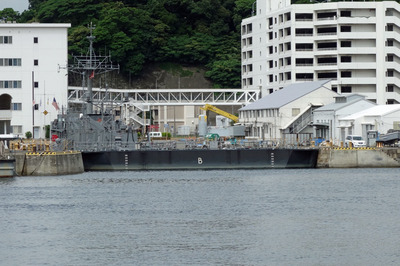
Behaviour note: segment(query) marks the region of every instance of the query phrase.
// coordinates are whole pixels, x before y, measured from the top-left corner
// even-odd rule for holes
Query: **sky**
[[[5,8],[12,8],[16,11],[19,11],[21,14],[24,10],[28,9],[29,3],[29,1],[27,0],[0,0],[0,10],[2,10]]]

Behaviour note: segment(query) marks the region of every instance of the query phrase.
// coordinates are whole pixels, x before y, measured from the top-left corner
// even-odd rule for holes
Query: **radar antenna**
[[[88,54],[79,56],[73,56],[73,64],[67,66],[68,71],[82,75],[82,87],[84,88],[87,83],[87,89],[85,93],[86,103],[86,113],[89,114],[93,113],[93,79],[98,75],[112,71],[117,70],[119,71],[119,65],[113,65],[110,55],[106,56],[96,55],[93,48],[93,43],[96,37],[92,35],[95,27],[91,22],[88,26],[90,33],[90,35],[86,37],[89,41],[89,49]]]

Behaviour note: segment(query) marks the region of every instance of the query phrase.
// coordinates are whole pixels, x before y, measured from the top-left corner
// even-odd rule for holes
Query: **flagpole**
[[[34,100],[34,71],[32,71],[32,104]],[[32,106],[32,135],[34,131],[34,106]]]

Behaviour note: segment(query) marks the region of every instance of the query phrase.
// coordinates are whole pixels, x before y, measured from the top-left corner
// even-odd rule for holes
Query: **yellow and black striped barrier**
[[[35,156],[52,155],[56,155],[73,154],[77,154],[81,152],[77,151],[65,151],[55,152],[51,152],[45,151],[47,152],[28,152],[25,154],[31,156]]]

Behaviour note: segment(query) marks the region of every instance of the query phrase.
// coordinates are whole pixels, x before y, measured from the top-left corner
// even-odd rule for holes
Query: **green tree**
[[[94,45],[95,50],[99,53],[111,53],[113,62],[120,64],[123,75],[140,75],[145,64],[169,62],[184,65],[203,65],[208,67],[207,76],[219,87],[240,87],[240,24],[242,19],[251,15],[254,0],[204,0],[200,1],[186,0],[121,0],[117,1],[107,0],[30,0],[29,10],[24,12],[20,19],[25,22],[34,21],[49,23],[71,23],[73,27],[69,28],[69,52],[75,54],[83,54],[87,52],[88,42],[87,38],[88,32],[87,26],[91,21],[97,26],[94,32],[96,39]]]
[[[29,131],[28,131],[25,133],[25,137],[28,139],[32,138],[32,133]]]
[[[143,66],[146,62],[146,59],[151,57],[154,53],[154,44],[157,34],[154,30],[155,21],[146,10],[125,6],[122,2],[106,3],[100,13],[100,18],[95,33],[97,40],[97,47],[107,46],[110,51],[113,58],[121,64],[123,72],[128,73],[139,74]]]
[[[10,8],[6,8],[2,10],[0,10],[0,20],[7,21],[17,21],[19,19],[20,15],[18,11],[14,11],[14,9]]]

